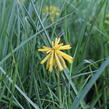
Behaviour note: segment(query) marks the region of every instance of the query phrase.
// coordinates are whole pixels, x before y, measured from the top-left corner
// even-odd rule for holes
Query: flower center
[[[51,48],[51,50],[55,50],[55,48]]]

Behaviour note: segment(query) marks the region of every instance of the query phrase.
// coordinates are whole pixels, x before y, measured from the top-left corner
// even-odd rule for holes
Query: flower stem
[[[62,101],[61,90],[60,77],[60,73],[58,71],[58,90],[59,102],[60,108],[62,104]]]

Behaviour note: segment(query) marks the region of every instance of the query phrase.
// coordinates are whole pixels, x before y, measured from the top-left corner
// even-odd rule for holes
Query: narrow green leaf
[[[74,101],[72,105],[71,109],[77,109],[79,105],[82,100],[86,95],[90,89],[93,85],[103,72],[105,69],[109,64],[109,58],[107,58],[100,67],[97,71],[92,77],[83,89],[79,92]]]

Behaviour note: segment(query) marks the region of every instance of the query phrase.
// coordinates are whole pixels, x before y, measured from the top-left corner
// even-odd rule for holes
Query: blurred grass
[[[109,11],[109,4],[108,0],[58,0],[48,1],[50,0],[8,0],[0,0],[0,109],[50,109],[73,109],[92,109],[108,109],[109,105],[109,70],[108,66],[109,60],[106,60],[109,55],[109,49],[108,51],[109,43],[109,29],[108,31],[109,25],[105,23],[104,24],[105,16]],[[46,70],[44,65],[40,65],[40,62],[43,57],[43,54],[37,52],[37,49],[45,45],[49,46],[51,41],[55,39],[53,38],[61,36],[62,42],[72,45],[72,49],[67,53],[74,57],[74,61],[70,66],[69,64],[67,69],[62,72],[58,72],[60,76],[60,80],[59,81],[55,70],[51,73]],[[43,10],[45,6],[55,6],[60,8],[60,15],[56,18],[55,18],[54,22],[50,21],[50,15],[43,14]]]

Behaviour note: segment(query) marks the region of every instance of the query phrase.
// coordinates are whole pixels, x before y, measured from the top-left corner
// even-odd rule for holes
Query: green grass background
[[[109,13],[109,0],[0,0],[0,109],[108,109],[109,107],[109,50],[109,24],[104,23],[106,14]],[[55,39],[55,37],[59,37],[62,34],[61,41],[67,44],[71,44],[72,48],[71,50],[67,51],[67,53],[74,57],[74,61],[72,64],[68,64],[68,68],[62,72],[58,72],[54,71],[51,73],[46,70],[44,65],[41,65],[40,62],[45,55],[36,50],[44,45],[49,46],[49,41]],[[54,20],[56,22],[51,22],[48,16],[43,15],[43,10],[45,6],[52,6],[50,5],[56,6],[60,8],[60,16]]]

